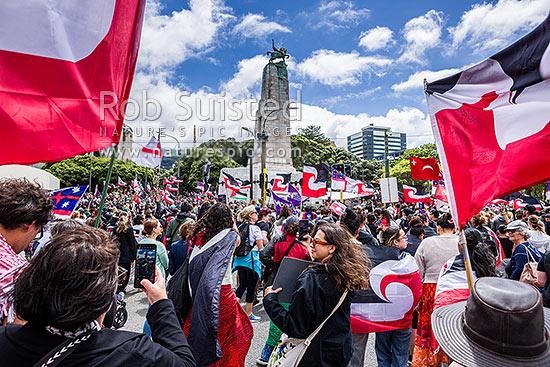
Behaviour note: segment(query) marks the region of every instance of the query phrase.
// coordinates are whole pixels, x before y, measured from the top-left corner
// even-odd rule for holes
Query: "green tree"
[[[334,142],[325,136],[325,135],[321,130],[321,126],[317,125],[309,125],[300,131],[299,135],[303,136],[307,139],[314,141],[321,144],[327,144],[334,145]]]

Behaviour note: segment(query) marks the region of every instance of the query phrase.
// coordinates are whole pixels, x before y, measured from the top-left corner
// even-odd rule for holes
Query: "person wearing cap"
[[[512,255],[510,262],[506,267],[506,272],[509,278],[513,280],[520,280],[525,264],[529,261],[530,258],[537,262],[539,261],[542,255],[532,244],[527,241],[530,237],[529,229],[526,223],[520,220],[515,220],[507,225],[506,229],[506,233],[509,239],[513,242]]]
[[[516,366],[529,367],[550,366],[550,310],[543,307],[541,295],[535,288],[527,284],[495,277],[485,277],[477,280],[472,287],[468,300],[439,308],[432,314],[432,329],[439,346],[447,353],[454,362],[451,366],[478,367],[509,367]]]

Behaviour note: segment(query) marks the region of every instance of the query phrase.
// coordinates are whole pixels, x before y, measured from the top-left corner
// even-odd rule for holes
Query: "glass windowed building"
[[[406,133],[394,132],[389,127],[377,126],[371,124],[366,127],[362,128],[360,132],[351,135],[347,137],[347,149],[358,156],[363,159],[376,159],[381,160],[384,158],[385,144],[384,139],[385,131],[388,130],[388,151],[390,159],[400,156],[407,148]]]

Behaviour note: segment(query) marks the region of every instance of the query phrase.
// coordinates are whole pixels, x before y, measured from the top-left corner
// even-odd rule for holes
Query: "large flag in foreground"
[[[85,1],[36,0],[16,2],[0,1],[0,110],[0,119],[2,126],[0,137],[0,164],[29,164],[48,161],[55,161],[108,147],[120,140],[126,104],[122,102],[129,97],[138,52],[145,1],[141,0],[105,0]]]
[[[462,226],[491,200],[533,185],[547,181],[550,177],[550,155],[547,150],[550,145],[550,66],[550,16],[532,32],[509,47],[481,63],[451,77],[427,84],[426,88],[427,98],[434,134],[441,160],[453,216],[458,226]]]

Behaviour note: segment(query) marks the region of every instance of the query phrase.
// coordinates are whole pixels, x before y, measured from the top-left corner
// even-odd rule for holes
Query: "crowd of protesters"
[[[453,362],[451,345],[432,328],[435,315],[468,299],[469,292],[456,293],[450,301],[437,297],[446,286],[448,269],[466,266],[452,218],[449,212],[407,203],[385,205],[370,199],[357,199],[346,203],[347,208],[339,217],[326,204],[316,207],[305,205],[298,215],[285,205],[277,214],[273,208],[242,202],[221,203],[188,193],[169,206],[153,195],[139,204],[122,192],[109,192],[98,228],[94,228],[99,200],[87,195],[69,221],[54,220],[50,195],[36,184],[23,179],[1,179],[0,184],[0,321],[0,353],[6,366],[36,366],[51,359],[66,366],[119,365],[128,364],[158,366],[243,366],[252,341],[253,323],[262,320],[252,312],[254,304],[261,301],[270,320],[269,335],[256,362],[266,366],[284,335],[303,340],[322,325],[303,355],[299,366],[363,366],[369,331],[352,325],[353,306],[368,291],[370,270],[408,258],[416,266],[422,293],[410,308],[415,310],[412,319],[389,331],[375,331],[375,353],[379,366],[444,366]],[[540,303],[550,307],[550,210],[537,211],[532,205],[516,211],[504,205],[489,207],[472,218],[464,233],[474,278],[508,278],[507,282],[526,283],[537,292]],[[156,246],[156,282],[141,281],[150,304],[144,324],[144,335],[112,329],[112,312],[116,307],[115,295],[126,291],[138,247],[144,244]],[[273,281],[284,257],[313,261],[311,265],[300,275],[291,302],[280,303]],[[474,291],[482,299],[488,290],[499,287],[485,279],[474,284],[487,284]],[[512,286],[519,293],[534,294],[521,286]],[[525,358],[542,358],[540,351]],[[502,347],[499,353],[506,356],[509,351]],[[41,241],[48,230],[48,241]],[[504,297],[497,289],[495,297]]]

